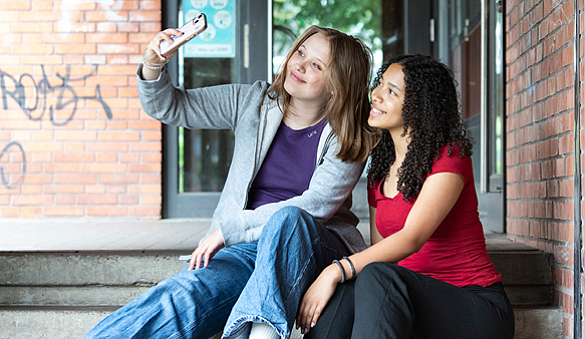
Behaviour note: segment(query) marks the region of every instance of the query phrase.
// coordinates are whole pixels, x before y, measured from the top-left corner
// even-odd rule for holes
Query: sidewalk
[[[138,250],[177,250],[191,252],[197,247],[199,241],[206,233],[210,225],[211,219],[171,219],[156,221],[130,221],[118,220],[100,221],[78,220],[54,220],[50,219],[38,220],[13,220],[5,219],[0,221],[0,252],[9,252],[38,251],[42,252],[85,251],[115,251]]]

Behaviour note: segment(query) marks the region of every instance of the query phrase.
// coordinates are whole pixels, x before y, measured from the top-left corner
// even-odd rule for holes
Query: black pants
[[[363,269],[356,281],[351,281],[338,285],[336,292],[324,310],[315,327],[310,330],[304,339],[379,339],[441,338],[448,339],[512,339],[514,335],[514,317],[512,308],[500,282],[487,287],[474,286],[461,288],[441,281],[394,264],[380,263],[372,263]]]

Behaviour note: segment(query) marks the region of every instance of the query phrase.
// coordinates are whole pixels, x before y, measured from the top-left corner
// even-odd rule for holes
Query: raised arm
[[[456,203],[464,187],[463,177],[459,174],[443,172],[429,176],[425,181],[419,195],[408,216],[402,230],[386,238],[365,250],[349,257],[354,265],[356,276],[368,264],[374,262],[390,262],[395,263],[417,252],[425,243],[434,232]],[[337,285],[341,280],[341,273],[338,266],[332,264],[325,269],[307,291],[299,308],[297,319],[297,324],[306,331],[316,323],[322,311],[333,294]],[[347,277],[352,276],[347,261],[341,261]]]

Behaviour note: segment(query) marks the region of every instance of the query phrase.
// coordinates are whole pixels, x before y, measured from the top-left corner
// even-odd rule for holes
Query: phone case
[[[175,51],[181,46],[202,32],[207,28],[207,23],[205,14],[201,13],[201,14],[189,21],[179,29],[177,29],[183,33],[182,37],[172,36],[174,42],[171,44],[164,40],[160,44],[160,51],[163,56],[167,57]]]

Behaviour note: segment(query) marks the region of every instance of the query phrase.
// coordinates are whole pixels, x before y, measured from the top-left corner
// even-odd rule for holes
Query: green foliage
[[[298,36],[302,32],[311,25],[317,25],[334,28],[353,35],[359,38],[369,45],[373,50],[377,50],[381,48],[380,31],[381,33],[381,0],[376,0],[273,0],[273,23],[275,27],[282,26],[288,28]],[[279,39],[275,36],[275,40]]]

